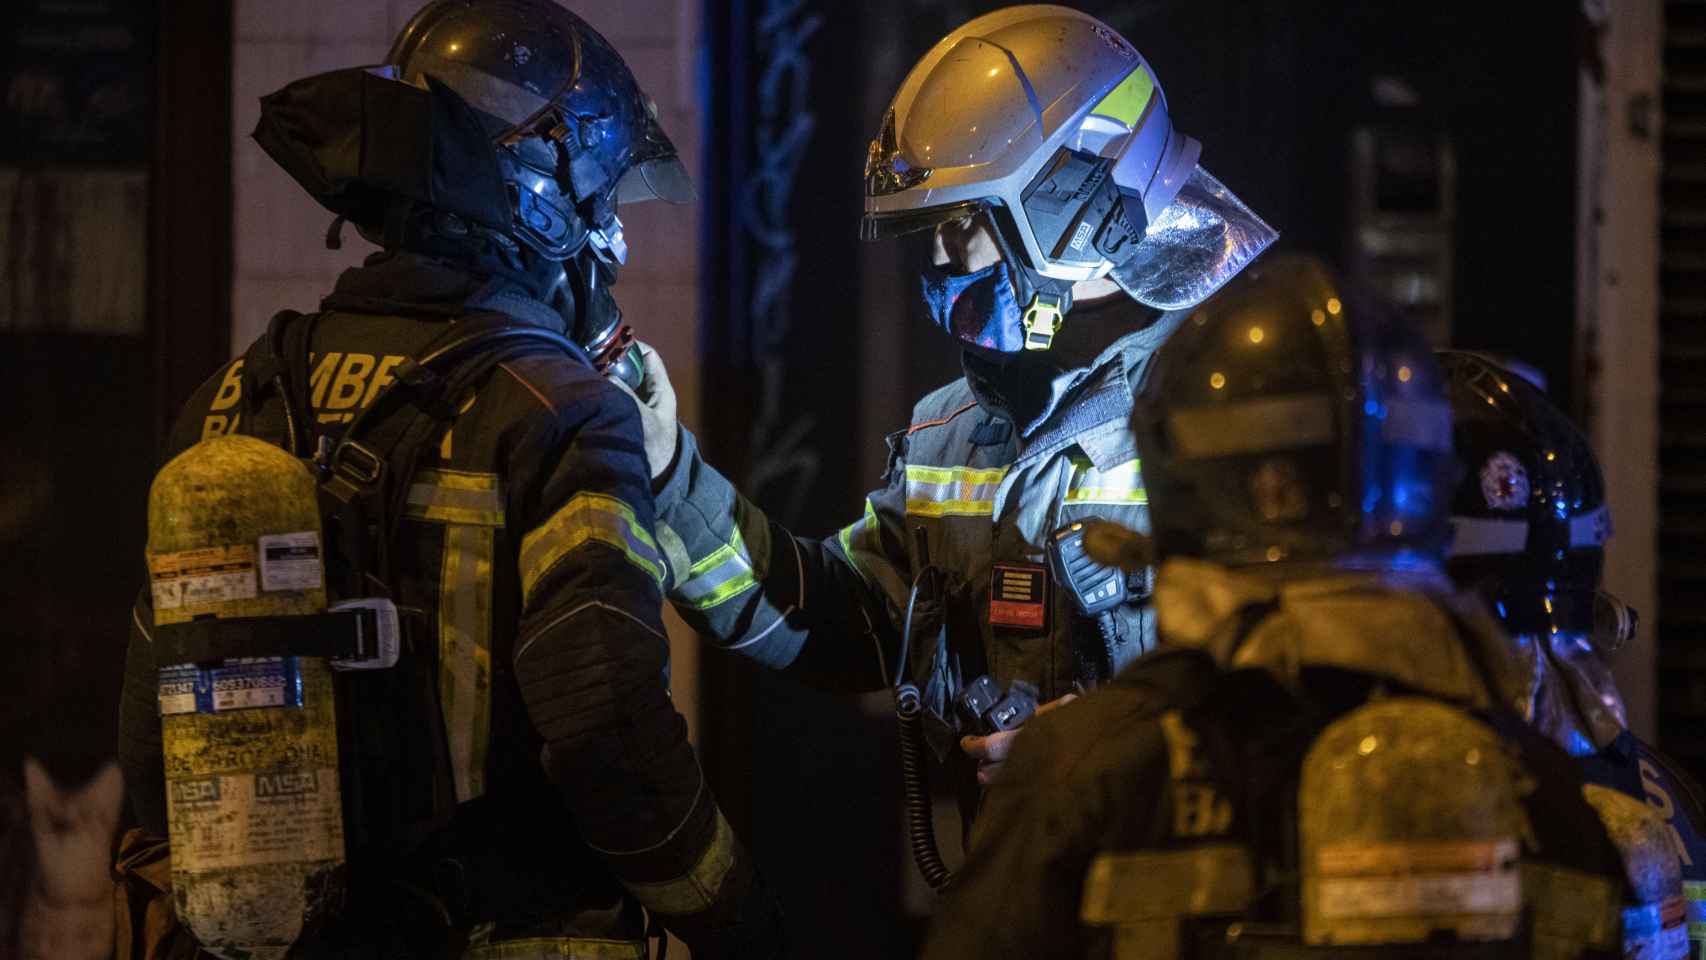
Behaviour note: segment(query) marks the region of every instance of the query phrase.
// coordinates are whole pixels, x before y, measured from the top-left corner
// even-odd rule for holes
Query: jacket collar
[[[381,251],[368,256],[361,266],[342,271],[332,293],[322,300],[321,309],[368,313],[391,313],[449,319],[480,309],[502,313],[517,321],[563,332],[565,324],[559,312],[533,296],[513,278],[479,274],[456,262],[407,251]]]
[[[1128,425],[1136,393],[1153,354],[1182,323],[1187,313],[1177,311],[1162,314],[1145,327],[1118,337],[1099,352],[1087,365],[1055,374],[1047,384],[1047,396],[1039,413],[1017,428],[1020,460],[1047,456],[1075,442],[1098,469],[1109,469],[1134,458],[1137,450]],[[1000,392],[999,375],[968,355],[965,365],[968,385],[981,406],[1002,416],[1011,417],[1008,404]]]
[[[1268,576],[1192,559],[1170,559],[1158,569],[1155,602],[1162,644],[1204,650],[1224,668],[1259,667],[1293,680],[1303,667],[1331,667],[1384,677],[1403,686],[1479,708],[1520,708],[1526,698],[1524,677],[1501,630],[1474,595],[1457,592],[1439,571],[1375,573],[1314,570],[1298,577]],[[1235,629],[1245,611],[1268,609],[1246,632]]]

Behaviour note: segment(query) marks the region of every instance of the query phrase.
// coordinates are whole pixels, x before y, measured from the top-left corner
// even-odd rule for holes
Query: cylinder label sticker
[[[230,773],[168,781],[169,828],[174,872],[198,872],[248,866],[342,860],[344,852],[339,784],[336,768],[288,768],[252,773]]]
[[[266,707],[302,707],[304,702],[300,667],[297,659],[288,657],[235,658],[219,662],[217,666],[179,665],[162,668],[159,672],[159,708],[161,717],[191,713],[210,713]]]
[[[153,602],[156,609],[174,609],[187,606],[215,604],[256,597],[256,549],[250,545],[244,544],[149,555]]]
[[[197,712],[197,688],[203,672],[192,664],[165,667],[159,670],[158,693],[159,711],[161,716],[170,716]]]
[[[322,564],[318,531],[306,531],[259,537],[260,584],[263,591],[296,591],[317,589],[323,586]]]

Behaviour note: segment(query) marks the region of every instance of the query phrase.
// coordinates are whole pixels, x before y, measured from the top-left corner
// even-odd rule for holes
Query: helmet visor
[[[1179,310],[1196,306],[1218,291],[1278,238],[1278,233],[1202,167],[1198,165],[1172,202],[1149,224],[1131,259],[1113,269],[1110,275],[1134,300],[1159,310]]]
[[[990,203],[985,200],[975,200],[924,208],[865,214],[861,219],[860,240],[887,240],[934,228],[944,223],[973,216],[985,210]]]
[[[678,151],[659,122],[657,104],[648,96],[643,96],[646,122],[634,145],[630,165],[618,182],[616,198],[619,203],[630,203],[656,199],[679,205],[694,202],[696,195],[691,176],[679,157]]]

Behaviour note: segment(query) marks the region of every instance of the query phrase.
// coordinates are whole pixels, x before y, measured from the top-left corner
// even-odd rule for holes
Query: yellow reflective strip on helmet
[[[1141,63],[1091,110],[1092,114],[1111,118],[1119,121],[1129,128],[1136,128],[1155,92],[1154,79]]]
[[[908,465],[905,477],[906,510],[909,515],[932,517],[955,516],[987,516],[993,513],[995,494],[1007,473],[1007,468],[988,469],[964,467],[933,467]]]
[[[693,867],[677,879],[660,882],[624,882],[624,886],[648,909],[665,914],[692,914],[708,908],[716,899],[734,864],[736,845],[731,828],[719,811],[712,839]]]
[[[461,960],[644,960],[648,955],[646,942],[611,939],[535,937],[471,945],[461,954]]]
[[[584,544],[595,541],[619,550],[628,561],[661,584],[667,575],[664,559],[651,534],[640,526],[631,508],[620,500],[604,494],[579,493],[551,517],[523,538],[520,557],[524,604],[539,580],[562,558]]]
[[[490,645],[492,625],[492,592],[495,539],[492,526],[452,523],[446,528],[439,597],[439,691],[457,802],[465,802],[483,794],[491,708]]]
[[[403,512],[408,518],[445,523],[475,524],[501,528],[504,524],[503,502],[496,474],[432,469],[420,469],[412,477]]]
[[[697,609],[710,609],[756,585],[756,580],[738,523],[731,531],[732,540],[691,565],[686,578],[674,590],[678,599]]]
[[[1139,459],[1134,459],[1103,471],[1081,464],[1076,467],[1065,501],[1076,504],[1134,505],[1148,504],[1147,493],[1142,481]]]

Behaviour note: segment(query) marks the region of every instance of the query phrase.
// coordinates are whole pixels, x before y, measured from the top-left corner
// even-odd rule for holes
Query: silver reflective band
[[[906,511],[908,515],[932,517],[956,516],[989,516],[993,514],[995,497],[1008,468],[982,469],[962,466],[944,467],[908,465],[905,470]]]
[[[415,472],[407,494],[404,512],[409,518],[437,522],[502,527],[504,523],[504,504],[497,474],[441,469],[420,469]]]
[[[1329,444],[1334,440],[1333,404],[1325,396],[1306,394],[1177,411],[1167,418],[1169,432],[1181,456],[1192,459],[1208,458]]]
[[[1248,906],[1255,886],[1254,868],[1248,852],[1242,845],[1214,844],[1173,851],[1102,853],[1093,860],[1085,877],[1080,914],[1085,924],[1110,925],[1145,920],[1175,920],[1184,916],[1238,912]]]
[[[687,572],[686,577],[673,591],[673,595],[681,601],[697,609],[710,609],[756,585],[756,579],[739,525],[731,528],[731,541],[694,563]]]
[[[1525,551],[1529,525],[1525,520],[1512,520],[1459,516],[1452,516],[1453,537],[1447,552],[1451,556],[1490,555],[1516,554]]]
[[[669,914],[691,914],[705,909],[715,902],[734,865],[737,854],[737,843],[729,825],[719,811],[711,840],[695,865],[684,874],[672,880],[657,882],[637,882],[623,881],[624,885],[649,910]]]

